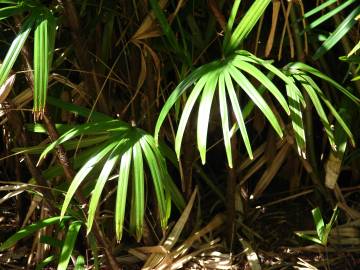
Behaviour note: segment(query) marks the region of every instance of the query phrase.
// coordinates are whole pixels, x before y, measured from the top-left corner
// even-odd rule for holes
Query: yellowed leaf
[[[0,88],[0,103],[4,102],[5,100],[8,96],[12,88],[15,81],[15,74],[14,74],[10,76]]]

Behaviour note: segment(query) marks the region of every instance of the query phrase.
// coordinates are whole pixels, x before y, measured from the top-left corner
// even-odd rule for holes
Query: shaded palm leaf
[[[0,85],[4,84],[7,79],[12,68],[17,58],[20,53],[23,46],[37,18],[37,16],[33,14],[27,18],[22,25],[20,30],[17,36],[13,41],[6,55],[0,68]]]
[[[120,240],[122,236],[122,228],[125,217],[125,208],[128,183],[132,177],[132,205],[130,215],[130,230],[134,232],[138,241],[142,235],[145,207],[145,200],[144,167],[143,154],[152,177],[157,200],[161,225],[165,228],[169,215],[168,210],[168,199],[171,193],[171,198],[180,209],[185,205],[184,201],[176,186],[169,177],[166,167],[166,163],[155,143],[154,139],[143,131],[117,120],[95,122],[81,125],[68,130],[46,148],[41,155],[40,159],[44,158],[47,154],[60,144],[65,144],[75,142],[77,137],[88,135],[88,138],[102,134],[109,137],[98,147],[93,144],[90,149],[77,165],[82,167],[75,176],[66,194],[62,207],[61,216],[65,215],[73,197],[80,187],[86,181],[92,181],[88,176],[102,165],[100,174],[95,182],[90,201],[87,224],[87,231],[90,232],[104,187],[119,160],[120,160],[117,196],[115,210],[115,227],[117,239]],[[79,159],[82,154],[80,152]]]
[[[2,20],[15,15],[19,14],[27,9],[26,8],[24,5],[14,5],[16,6],[11,6],[5,7],[0,9],[0,20]]]
[[[350,14],[344,19],[330,35],[323,43],[318,49],[313,56],[314,59],[317,59],[323,55],[327,52],[338,43],[341,39],[343,37],[350,31],[353,26],[357,23],[356,18],[360,13],[360,5],[358,5],[358,6],[354,8]],[[350,0],[348,0],[338,7],[339,8],[345,6],[345,7],[349,4],[351,4],[356,1]],[[334,15],[332,13],[337,9],[330,11],[327,15],[331,15],[330,17]]]
[[[82,223],[81,221],[73,221],[69,226],[68,231],[64,240],[60,255],[59,262],[57,269],[58,270],[64,270],[68,269],[68,266],[72,252],[74,248],[77,238],[77,236],[81,227]]]
[[[355,143],[353,135],[345,122],[338,113],[330,101],[311,77],[314,76],[327,82],[332,86],[339,90],[357,104],[359,104],[359,99],[353,95],[339,84],[330,78],[314,68],[302,63],[290,63],[284,68],[284,72],[288,75],[290,80],[292,80],[302,86],[302,88],[309,96],[318,115],[320,120],[324,126],[330,144],[335,152],[337,148],[335,141],[334,133],[324,109],[321,100],[322,100],[331,113],[348,136],[353,145]],[[299,100],[297,99],[298,92],[293,89],[290,85],[287,85],[287,91],[291,113],[292,124],[295,134],[296,141],[298,146],[299,152],[305,158],[306,149],[306,145],[303,120],[302,119],[302,112]]]
[[[58,217],[52,217],[41,220],[33,224],[27,226],[23,228],[14,234],[1,244],[0,249],[0,251],[6,250],[14,245],[20,240],[31,235],[40,229],[51,225],[60,223],[61,220],[65,221],[71,219],[71,217],[69,216],[65,216],[61,217],[57,216]]]

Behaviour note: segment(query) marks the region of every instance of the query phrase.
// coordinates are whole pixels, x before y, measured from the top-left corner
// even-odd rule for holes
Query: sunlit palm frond
[[[197,100],[200,98],[197,126],[197,144],[203,164],[206,160],[206,149],[207,133],[211,108],[215,92],[218,88],[221,119],[225,145],[229,166],[232,166],[229,124],[229,112],[233,112],[249,156],[252,156],[250,141],[246,128],[239,101],[237,96],[239,92],[236,90],[241,89],[250,99],[263,113],[280,137],[283,135],[282,129],[275,115],[260,93],[244,74],[251,75],[257,80],[277,99],[284,110],[289,114],[290,111],[286,101],[280,91],[262,71],[254,65],[259,65],[268,68],[262,63],[270,63],[265,61],[258,61],[251,58],[249,53],[242,51],[238,51],[233,55],[222,60],[212,62],[197,69],[181,82],[168,99],[161,112],[155,130],[155,138],[158,138],[159,130],[166,116],[169,112],[171,108],[182,94],[190,88],[192,84],[195,84],[189,96],[180,119],[175,141],[175,150],[179,158],[181,145],[186,125]],[[232,111],[228,107],[227,100],[230,100]],[[278,69],[276,73],[282,73]]]

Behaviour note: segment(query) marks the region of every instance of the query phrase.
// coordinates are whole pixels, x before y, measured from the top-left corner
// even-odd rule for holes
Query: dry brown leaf
[[[219,9],[217,2],[218,1],[210,0],[208,2],[208,4],[210,9],[217,21],[223,30],[224,32],[226,29],[226,20],[224,16]]]
[[[337,156],[336,155],[332,150],[327,161],[325,165],[325,173],[326,171],[325,180],[325,185],[330,189],[334,189],[341,171],[341,169],[342,159]]]
[[[289,21],[289,17],[292,6],[292,1],[288,2],[288,5],[286,9],[282,1],[281,0],[281,4],[285,19],[284,26],[282,32],[281,38],[278,55],[278,60],[281,60],[283,45],[285,36],[285,32],[289,33],[288,34],[289,39],[290,51],[291,58],[294,58],[295,53],[294,52],[294,43],[290,27]]]
[[[251,269],[254,270],[260,270],[262,269],[257,255],[250,244],[244,239],[243,238],[239,238],[239,242],[240,241],[242,245]]]
[[[14,74],[10,76],[0,88],[0,103],[4,102],[5,100],[8,96],[12,88],[15,81],[15,74]]]
[[[157,253],[166,254],[168,253],[168,250],[162,246],[160,245],[156,245],[158,246],[151,246],[139,247],[135,248],[135,250],[145,254]]]
[[[141,25],[135,33],[131,38],[130,40],[133,42],[137,40],[139,40],[156,37],[161,36],[162,34],[156,23],[156,19],[153,12],[151,11],[146,17]],[[168,0],[160,0],[159,2],[159,6],[162,10],[163,9],[165,8],[168,2]]]
[[[207,225],[200,230],[196,232],[190,237],[186,240],[184,242],[181,246],[179,246],[174,254],[175,258],[176,257],[183,254],[192,246],[194,242],[198,240],[202,237],[208,233],[213,231],[218,228],[224,223],[226,218],[224,214],[217,214]]]
[[[360,212],[348,206],[347,204],[343,203],[338,203],[339,208],[343,209],[352,219],[357,220],[355,219],[360,219]]]
[[[179,219],[171,231],[169,235],[162,245],[164,249],[169,251],[176,243],[188,219],[193,205],[195,200],[198,189],[196,187],[194,191],[195,192],[193,192],[189,201]],[[148,259],[142,269],[146,269],[151,270],[149,269],[154,269],[165,259],[166,255],[156,253],[158,254],[152,254]]]
[[[175,10],[169,17],[169,23],[171,24],[174,19],[182,7],[184,6],[185,2],[184,0],[179,0]]]
[[[27,213],[22,225],[22,227],[26,225],[31,216],[42,200],[42,197],[38,195],[34,195],[30,205]]]
[[[270,54],[272,48],[278,21],[279,13],[281,7],[281,3],[280,0],[276,0],[274,1],[273,2],[272,21],[271,29],[269,35],[268,40],[266,46],[265,53],[265,57],[268,57]]]
[[[280,168],[284,161],[290,149],[290,146],[287,142],[281,149],[278,153],[273,160],[271,164],[264,173],[261,178],[257,184],[255,188],[255,190],[251,197],[256,198],[260,196],[270,183]]]

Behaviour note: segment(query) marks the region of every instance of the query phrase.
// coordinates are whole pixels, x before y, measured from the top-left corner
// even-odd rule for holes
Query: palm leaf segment
[[[2,86],[6,81],[32,29],[34,29],[34,103],[33,110],[35,119],[42,118],[46,101],[46,97],[48,81],[48,75],[52,60],[52,55],[54,48],[55,33],[56,29],[55,19],[50,10],[45,7],[36,4],[29,1],[21,1],[21,3],[14,5],[10,4],[6,7],[0,9],[0,20],[19,14],[25,11],[30,13],[24,21],[16,37],[11,44],[4,59],[0,68],[0,86]]]
[[[91,137],[101,136],[105,134],[109,137],[98,147],[94,147],[88,158],[84,160],[84,163],[74,178],[66,194],[64,202],[62,206],[61,216],[64,216],[70,203],[72,198],[83,182],[87,179],[91,181],[90,173],[99,169],[100,173],[96,179],[90,200],[87,224],[87,230],[90,231],[92,227],[96,211],[100,202],[101,195],[105,185],[114,170],[118,168],[119,173],[117,179],[118,183],[116,199],[115,214],[115,222],[116,236],[119,241],[122,237],[123,227],[125,216],[125,210],[128,186],[132,188],[130,223],[130,230],[135,233],[138,240],[141,238],[143,229],[143,222],[145,210],[145,184],[144,163],[146,163],[151,175],[158,204],[160,220],[163,228],[166,226],[169,215],[170,195],[176,206],[181,209],[184,205],[183,199],[180,193],[172,181],[167,171],[165,160],[159,150],[156,146],[153,137],[147,134],[143,131],[118,120],[109,120],[85,124],[71,129],[67,131],[45,149],[41,155],[40,159],[44,158],[47,154],[60,144],[67,143],[81,136],[87,140]]]

